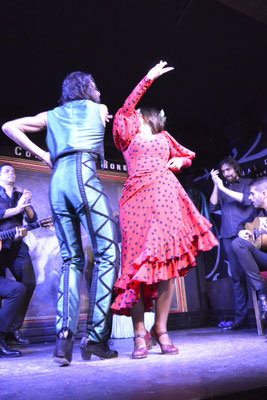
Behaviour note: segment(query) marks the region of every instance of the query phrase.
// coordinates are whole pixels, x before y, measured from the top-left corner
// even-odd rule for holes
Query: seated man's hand
[[[30,205],[31,194],[32,193],[24,189],[24,191],[18,202],[16,207],[18,210],[18,212],[23,212],[25,208],[26,207]]]
[[[29,190],[25,189],[24,189],[22,197],[23,197],[25,202],[28,203],[30,203],[31,202],[32,194]]]
[[[262,222],[261,223],[259,229],[259,233],[262,234],[267,234],[267,218]]]
[[[240,232],[239,230],[238,236],[243,239],[245,240],[249,240],[252,234],[249,230],[241,230]]]
[[[20,240],[24,238],[27,234],[27,229],[23,227],[16,227],[15,241],[16,240]]]

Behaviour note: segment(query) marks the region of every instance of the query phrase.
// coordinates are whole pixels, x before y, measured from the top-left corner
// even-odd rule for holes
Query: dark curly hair
[[[242,177],[242,170],[240,166],[236,160],[231,157],[228,157],[224,159],[219,163],[219,167],[220,171],[222,167],[224,164],[227,164],[231,166],[235,171],[238,176],[238,177]]]
[[[59,104],[63,104],[70,101],[88,99],[100,104],[100,94],[96,87],[94,80],[91,74],[87,74],[79,71],[75,71],[67,75],[62,84],[62,92],[61,97],[59,100]]]
[[[165,124],[165,118],[161,116],[159,111],[155,109],[151,108],[140,108],[140,111],[145,123],[149,125],[153,134],[155,134],[160,132],[164,130]]]

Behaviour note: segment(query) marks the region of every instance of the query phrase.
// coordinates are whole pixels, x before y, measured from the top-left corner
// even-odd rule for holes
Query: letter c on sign
[[[15,155],[21,156],[23,154],[21,152],[22,148],[18,146],[16,146],[15,149]]]

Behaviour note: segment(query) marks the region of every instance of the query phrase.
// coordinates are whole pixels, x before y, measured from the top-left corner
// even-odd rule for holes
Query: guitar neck
[[[16,229],[17,227],[9,229],[8,230],[0,231],[0,239],[1,241],[7,239],[13,239],[16,235]],[[18,227],[19,228],[24,228],[28,231],[35,229],[41,226],[39,222],[40,221],[38,221]]]

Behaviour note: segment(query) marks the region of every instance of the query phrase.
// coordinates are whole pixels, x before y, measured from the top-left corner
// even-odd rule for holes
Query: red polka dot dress
[[[149,140],[138,132],[139,120],[134,108],[145,90],[151,85],[152,81],[144,78],[135,89],[115,116],[113,131],[114,141],[116,145],[123,153],[128,169],[128,175],[119,204],[120,214],[120,224],[122,233],[121,266],[122,271],[121,275],[115,284],[116,298],[111,308],[114,313],[119,314],[130,315],[130,309],[138,300],[142,289],[145,311],[152,310],[152,300],[157,296],[156,283],[162,280],[166,280],[185,275],[191,267],[196,264],[196,256],[202,251],[209,250],[218,244],[216,239],[210,230],[211,225],[198,211],[175,176],[167,167],[167,162],[174,157],[182,157],[183,166],[190,166],[195,154],[179,144],[165,131],[155,134],[153,139]]]

